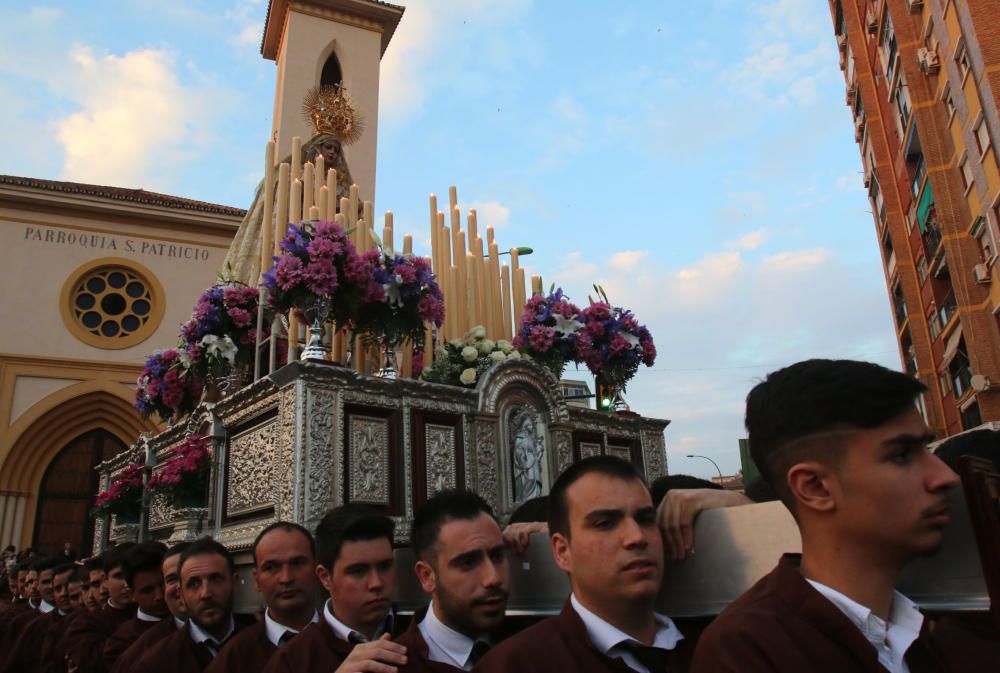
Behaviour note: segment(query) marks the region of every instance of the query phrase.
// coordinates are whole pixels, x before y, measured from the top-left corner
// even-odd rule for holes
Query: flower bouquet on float
[[[212,462],[211,439],[205,436],[190,435],[180,444],[172,448],[163,463],[157,466],[146,485],[146,489],[153,495],[162,495],[177,509],[205,507],[207,502],[208,480]]]

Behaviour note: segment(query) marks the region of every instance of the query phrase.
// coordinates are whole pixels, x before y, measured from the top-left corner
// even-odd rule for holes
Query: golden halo
[[[333,86],[329,85],[319,85],[309,90],[304,97],[302,107],[303,116],[312,126],[315,132],[334,135],[345,145],[351,144],[360,138],[364,130],[363,118],[347,95],[341,84]]]

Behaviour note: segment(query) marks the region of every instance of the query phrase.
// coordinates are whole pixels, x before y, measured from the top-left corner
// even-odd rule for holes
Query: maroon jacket
[[[851,620],[806,581],[798,570],[798,555],[786,554],[773,571],[759,581],[725,610],[704,632],[697,647],[691,673],[802,673],[885,673],[885,668],[878,662],[876,650]],[[950,633],[950,620],[942,620],[943,627],[937,631],[932,620],[926,619],[921,634],[906,652],[905,658],[911,673],[971,673],[995,671],[1000,654],[1000,642],[974,638],[963,640]],[[992,657],[985,655],[992,650]]]
[[[194,642],[189,633],[189,623],[182,628],[175,631],[152,647],[133,665],[132,670],[137,673],[200,673],[212,662],[213,656],[208,647],[203,644]],[[242,630],[254,622],[253,616],[233,614],[236,630],[232,638]]]
[[[117,628],[107,639],[104,644],[103,653],[104,662],[108,671],[112,670],[117,659],[134,643],[145,633],[153,628],[162,621],[147,621],[134,617]],[[166,619],[173,620],[170,616]]]
[[[311,624],[283,648],[276,651],[263,669],[264,673],[300,673],[308,671],[333,672],[346,658],[353,648],[353,644],[339,638],[321,614],[319,621]]]
[[[110,673],[127,673],[135,669],[135,665],[146,653],[150,649],[162,640],[179,630],[172,616],[157,623],[145,632],[117,658]]]
[[[485,673],[567,673],[571,671],[630,673],[636,673],[619,658],[608,657],[593,645],[582,620],[567,599],[560,614],[546,619],[507,639],[490,650],[473,670]],[[670,653],[669,668],[670,673],[684,673],[688,672],[696,641],[689,633]]]
[[[205,669],[205,673],[260,673],[278,648],[267,638],[266,625],[262,620],[244,629],[228,641],[219,653]]]
[[[453,673],[463,671],[461,669],[445,663],[436,662],[429,659],[429,648],[418,627],[419,623],[425,618],[428,607],[424,607],[416,613],[410,621],[408,628],[395,640],[406,647],[407,663],[399,668],[399,673]]]
[[[55,609],[46,614],[35,616],[20,632],[18,639],[7,654],[6,662],[0,670],[4,673],[19,673],[31,671],[41,671],[43,664],[53,653],[45,651],[45,640],[50,629],[65,621],[65,617]]]
[[[109,604],[105,604],[102,609],[87,613],[78,619],[74,619],[67,627],[61,646],[71,659],[79,667],[79,673],[107,673],[108,669],[103,658],[103,650],[105,642],[120,626],[135,616],[136,606],[132,604],[122,608],[114,608]]]

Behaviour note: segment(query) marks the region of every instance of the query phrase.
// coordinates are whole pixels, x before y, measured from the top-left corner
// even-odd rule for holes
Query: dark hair
[[[813,359],[797,363],[771,373],[748,393],[745,419],[751,456],[764,477],[787,506],[793,509],[794,503],[786,483],[788,468],[804,459],[825,459],[832,462],[839,460],[838,443],[822,442],[822,446],[806,443],[793,452],[788,445],[817,433],[842,429],[869,429],[879,427],[913,408],[915,398],[927,389],[921,382],[907,375],[872,363],[848,360]]]
[[[654,480],[649,486],[654,506],[658,506],[667,493],[673,489],[705,489],[722,490],[723,488],[720,484],[690,475],[682,474],[675,475],[664,475]]]
[[[55,556],[50,557],[46,557],[38,559],[31,565],[31,569],[39,573],[53,569],[65,562],[64,557]]]
[[[44,558],[38,555],[30,555],[19,562],[16,566],[18,573],[22,570],[26,571],[34,570],[33,566]]]
[[[771,502],[779,499],[773,488],[762,476],[758,475],[751,480],[746,486],[744,492],[747,497],[755,503]]]
[[[57,576],[65,573],[71,571],[75,571],[77,567],[73,562],[64,562],[54,566],[52,569],[53,578]]]
[[[181,552],[180,560],[178,566],[178,574],[179,576],[185,563],[191,557],[202,555],[217,555],[222,557],[227,561],[228,570],[230,574],[234,572],[234,561],[232,555],[225,546],[208,536],[204,536],[190,543],[188,547]]]
[[[511,514],[508,523],[512,524],[517,523],[543,522],[548,520],[549,500],[549,495],[535,497],[525,501],[514,510]]]
[[[316,546],[315,541],[312,535],[307,529],[300,525],[292,522],[282,521],[277,521],[267,526],[258,534],[253,543],[252,550],[252,555],[255,567],[257,563],[257,558],[256,554],[257,548],[263,538],[269,533],[275,530],[282,530],[287,532],[291,532],[295,531],[301,533],[308,541],[311,554],[315,560],[316,554]]]
[[[131,547],[135,546],[135,543],[124,543],[105,551],[101,556],[105,572],[109,575],[116,568],[122,565],[124,555]]]
[[[162,542],[147,542],[135,545],[125,553],[122,564],[123,571],[127,584],[134,588],[135,576],[141,572],[160,572],[166,548]]]
[[[81,566],[82,570],[88,574],[88,580],[89,578],[89,573],[93,571],[103,571],[104,565],[100,556],[95,556],[82,561]]]
[[[175,555],[183,554],[183,553],[192,543],[188,541],[182,541],[173,545],[167,549],[163,556],[163,561]]]
[[[957,471],[959,458],[964,455],[974,456],[991,460],[996,471],[1000,471],[1000,431],[996,431],[983,429],[969,432],[954,436],[946,440],[937,447],[935,454],[940,458],[951,468]]]
[[[88,583],[90,570],[85,565],[78,565],[76,571],[70,579],[70,583]]]
[[[413,522],[411,536],[413,549],[416,557],[426,561],[425,554],[435,545],[442,526],[450,520],[474,520],[484,513],[495,519],[492,509],[484,499],[470,490],[448,489],[438,492],[424,503],[417,511]]]
[[[641,475],[633,464],[618,457],[607,455],[599,455],[586,458],[569,466],[558,478],[550,490],[548,525],[550,536],[559,533],[569,538],[570,534],[568,504],[565,492],[578,480],[589,474],[598,474],[626,481],[638,481],[644,484]]]
[[[317,551],[317,562],[331,570],[339,556],[344,542],[375,540],[384,537],[392,544],[394,528],[393,521],[371,506],[360,504],[350,503],[335,508],[329,511],[318,524],[315,536]]]

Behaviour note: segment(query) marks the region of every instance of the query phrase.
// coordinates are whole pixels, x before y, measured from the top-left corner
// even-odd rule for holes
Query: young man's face
[[[260,540],[255,551],[256,563],[253,575],[256,588],[264,598],[266,604],[276,617],[290,619],[313,613],[313,596],[316,589],[315,561],[308,538],[298,530],[286,530],[278,528],[269,532]]]
[[[40,601],[41,597],[38,586],[38,572],[34,570],[29,570],[25,579],[25,592],[26,594],[32,602],[37,603]]]
[[[162,618],[168,615],[167,606],[164,597],[164,587],[163,576],[160,570],[142,571],[135,573],[132,591],[132,596],[137,604],[139,610],[146,614]]]
[[[70,570],[62,573],[53,577],[52,581],[53,605],[65,614],[71,611],[70,603],[68,593],[68,587],[69,581],[74,571]]]
[[[435,559],[433,565],[419,561],[416,570],[424,591],[432,594],[436,611],[445,624],[473,639],[500,626],[504,618],[509,586],[509,567],[504,543],[500,528],[494,519],[483,512],[474,520],[450,520],[442,525],[436,543],[429,552]]]
[[[121,607],[127,604],[131,601],[131,592],[125,580],[122,567],[119,565],[108,571],[105,581],[103,585],[108,594],[108,598],[117,606]]]
[[[71,612],[80,609],[82,605],[82,595],[83,595],[81,583],[73,579],[67,585],[67,598],[69,609],[65,612]]]
[[[178,569],[180,554],[176,553],[164,559],[162,566],[164,583],[164,597],[169,612],[175,617],[182,620],[187,620],[187,610],[182,597],[180,577]]]
[[[19,570],[17,573],[16,583],[17,581],[17,592],[18,596],[22,598],[26,596],[27,593],[26,586],[27,571],[23,570]]]
[[[959,484],[958,476],[926,448],[931,436],[919,412],[914,408],[882,426],[852,433],[846,441],[842,458],[831,471],[829,490],[835,501],[835,530],[846,546],[870,550],[884,558],[904,562],[913,557],[932,552],[940,546],[944,528],[949,521],[948,491]]]
[[[388,539],[383,537],[372,540],[343,542],[339,556],[330,570],[318,564],[315,571],[331,599],[335,616],[343,623],[369,637],[373,636],[375,631],[385,618],[391,606],[391,597],[394,591],[395,571],[393,550]]]
[[[88,582],[82,588],[82,599],[85,608],[92,611],[100,608],[103,603],[101,597],[101,593],[105,578],[105,574],[103,570],[90,570]]]
[[[647,487],[640,480],[626,480],[597,473],[589,473],[579,478],[566,491],[570,535],[569,539],[558,533],[552,536],[553,553],[558,566],[570,574],[572,587],[577,597],[585,606],[599,614],[617,614],[626,606],[652,603],[658,593],[663,573],[663,544],[660,531],[656,524],[656,512]]]
[[[216,553],[205,553],[189,557],[181,568],[181,587],[184,602],[187,608],[189,618],[207,632],[220,638],[228,628],[233,606],[235,580],[224,557]]]
[[[38,577],[38,582],[39,592],[42,599],[51,605],[55,605],[55,601],[53,589],[53,571],[50,569],[39,572]]]

